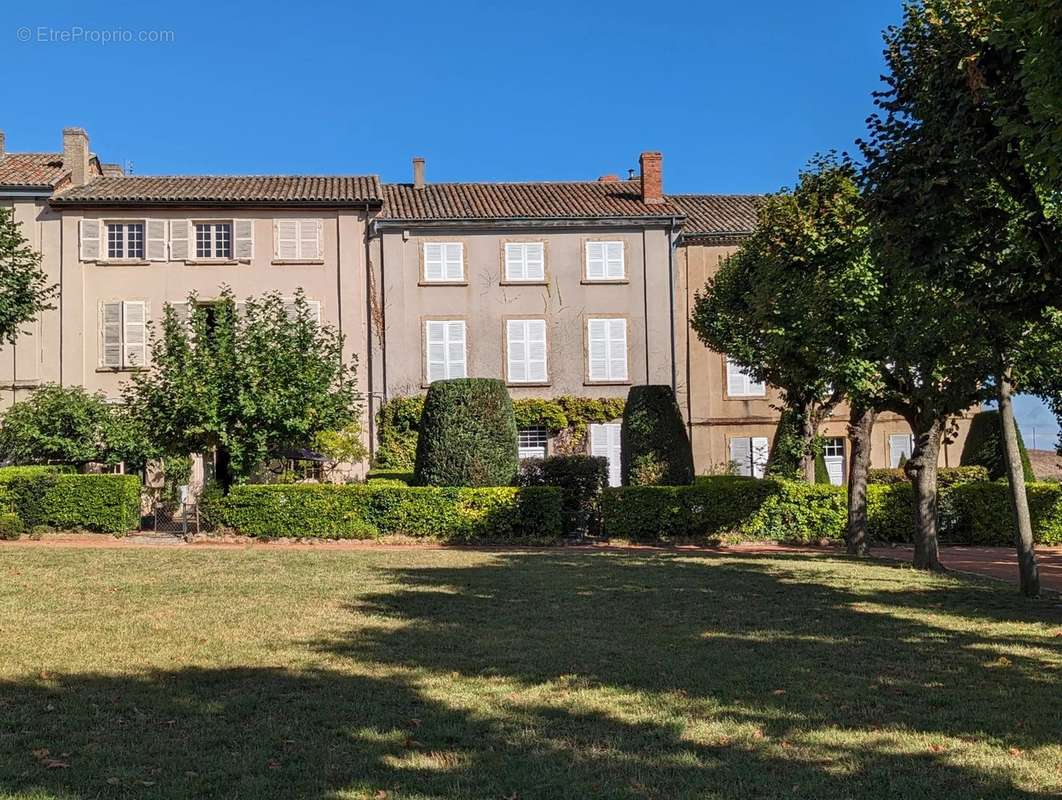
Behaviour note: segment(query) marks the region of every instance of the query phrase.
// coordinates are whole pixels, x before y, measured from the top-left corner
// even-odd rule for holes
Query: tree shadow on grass
[[[796,562],[733,557],[712,565],[687,557],[525,554],[500,556],[471,566],[389,570],[401,588],[367,596],[351,606],[350,632],[337,639],[313,642],[332,669],[184,669],[139,676],[57,675],[0,684],[0,794],[40,797],[365,797],[411,798],[978,797],[1026,798],[1050,795],[1019,788],[1020,765],[1011,770],[959,758],[954,744],[933,750],[935,738],[947,736],[1025,750],[1057,743],[1059,712],[1059,673],[1043,670],[1049,644],[1034,637],[1012,636],[1010,665],[990,667],[998,642],[974,630],[948,631],[911,617],[892,591],[789,582],[807,576]],[[928,736],[916,753],[903,751],[897,730]],[[860,603],[897,611],[862,610]]]

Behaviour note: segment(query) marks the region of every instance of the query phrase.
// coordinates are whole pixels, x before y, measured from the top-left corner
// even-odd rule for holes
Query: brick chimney
[[[619,182],[619,177],[614,174],[608,174],[600,176],[597,180],[597,182],[604,183],[614,183]]]
[[[83,128],[75,127],[63,128],[63,166],[70,171],[72,186],[81,186],[88,182],[89,176],[90,159],[88,135]]]
[[[425,159],[422,157],[415,157],[412,159],[413,171],[413,184],[415,189],[423,189],[425,186]]]
[[[662,153],[653,151],[642,152],[640,159],[642,199],[645,204],[661,204],[665,202],[663,191],[662,176]]]

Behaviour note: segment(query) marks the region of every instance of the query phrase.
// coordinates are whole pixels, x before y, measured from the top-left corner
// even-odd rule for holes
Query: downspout
[[[375,455],[376,447],[375,417],[373,406],[374,389],[373,372],[373,328],[372,299],[371,255],[370,238],[371,234],[370,203],[366,200],[365,207],[365,221],[364,254],[366,289],[367,360],[367,391],[369,452],[370,464]]]
[[[668,274],[670,322],[671,385],[673,394],[677,394],[677,356],[675,298],[674,254],[676,245],[675,232],[676,218],[671,216],[668,234]]]

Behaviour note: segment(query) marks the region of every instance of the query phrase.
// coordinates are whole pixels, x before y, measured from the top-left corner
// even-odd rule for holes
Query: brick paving
[[[1014,548],[962,546],[941,547],[941,561],[948,569],[978,574],[1017,583],[1018,573],[1016,554]],[[1042,588],[1062,592],[1062,547],[1037,547],[1037,557]],[[908,561],[912,560],[912,547],[873,548],[872,554],[878,557]]]

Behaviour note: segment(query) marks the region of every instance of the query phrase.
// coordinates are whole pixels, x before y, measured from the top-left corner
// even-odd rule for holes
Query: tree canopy
[[[52,308],[50,300],[57,290],[48,281],[41,267],[41,255],[32,249],[22,234],[21,225],[15,222],[12,209],[0,206],[0,343],[14,343],[22,325],[35,319],[40,312]]]

